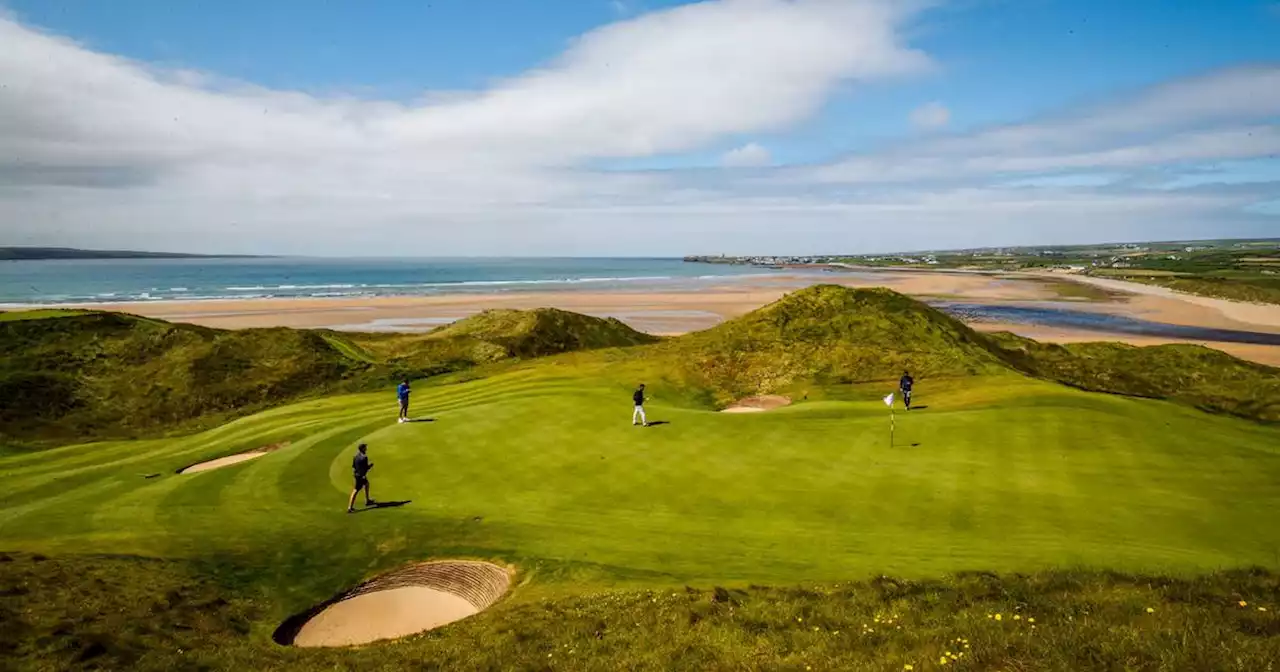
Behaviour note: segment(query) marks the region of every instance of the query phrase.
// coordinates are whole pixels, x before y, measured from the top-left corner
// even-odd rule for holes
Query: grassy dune
[[[396,424],[393,392],[334,395],[283,405],[183,437],[89,443],[0,456],[0,551],[0,618],[0,663],[20,669],[91,667],[146,669],[867,669],[1262,669],[1280,657],[1280,529],[1280,427],[1169,401],[1094,393],[1052,382],[1096,355],[1078,351],[1020,355],[1059,368],[1025,375],[1009,347],[889,294],[820,288],[693,338],[535,358],[514,357],[509,332],[434,334],[442,342],[503,348],[509,355],[415,384],[414,423]],[[511,564],[518,572],[511,595],[478,617],[408,640],[343,651],[295,650],[271,642],[281,621],[379,573],[427,558],[476,558]],[[375,498],[404,505],[345,514],[353,446],[369,443]],[[895,445],[890,445],[884,396],[903,363],[919,363],[918,411],[898,412]],[[798,403],[769,413],[730,416],[714,410],[737,393],[787,390]],[[1205,381],[1274,375],[1274,370],[1189,358]],[[285,443],[262,458],[199,474],[174,473],[195,462]],[[650,383],[652,428],[631,427],[630,389],[640,378]],[[345,341],[344,360],[391,361],[378,341]],[[1178,396],[1169,379],[1150,376],[1151,396]],[[550,350],[596,345],[601,341],[548,339]],[[491,323],[537,324],[520,315],[489,315]],[[1143,368],[1174,361],[1154,350]]]

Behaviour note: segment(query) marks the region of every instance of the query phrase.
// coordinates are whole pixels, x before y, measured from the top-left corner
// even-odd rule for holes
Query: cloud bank
[[[0,244],[315,254],[678,254],[700,252],[808,252],[1004,243],[1274,232],[1276,219],[1244,208],[1279,194],[1269,183],[1162,190],[1150,172],[1227,159],[1273,158],[1280,149],[1280,65],[1239,67],[1172,82],[1127,98],[1041,120],[958,135],[936,135],[820,166],[773,166],[769,150],[750,142],[721,156],[726,169],[625,171],[600,169],[602,162],[694,153],[742,136],[783,133],[813,117],[837,90],[928,72],[934,63],[901,36],[924,5],[876,0],[721,0],[687,5],[618,21],[582,35],[545,66],[473,92],[427,92],[415,103],[315,96],[224,81],[204,73],[164,70],[99,52],[2,17],[0,20]],[[1123,176],[1104,185],[1010,184],[1010,177],[1105,169]],[[924,115],[923,125],[941,127],[950,115],[940,106]]]

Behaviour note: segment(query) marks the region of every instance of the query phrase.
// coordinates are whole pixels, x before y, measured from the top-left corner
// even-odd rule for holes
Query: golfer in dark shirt
[[[362,488],[365,492],[366,506],[373,506],[376,502],[371,498],[370,487],[367,475],[374,465],[367,456],[367,444],[360,444],[352,463],[354,479],[354,489],[350,496],[347,512],[354,513],[354,506],[357,495]]]
[[[641,384],[633,393],[634,410],[633,413],[633,425],[642,425],[647,426],[647,421],[643,405],[645,401],[645,385]]]
[[[911,407],[912,392],[914,380],[910,374],[904,371],[900,381],[900,389],[905,406],[908,411]]]

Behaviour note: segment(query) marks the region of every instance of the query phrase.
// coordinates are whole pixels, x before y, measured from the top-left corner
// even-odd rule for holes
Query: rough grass
[[[920,377],[952,377],[988,373],[1004,367],[979,334],[951,317],[920,302],[885,289],[854,289],[824,284],[799,291],[747,315],[704,331],[672,339],[639,356],[661,363],[657,367],[680,386],[708,390],[719,405],[747,396],[788,391],[799,385],[825,385],[895,379],[907,368]]]
[[[0,311],[0,322],[10,322],[26,320],[33,320],[72,316],[84,314],[85,311],[81,311],[68,309],[38,309],[34,310],[10,311]]]
[[[1185,277],[1149,277],[1126,275],[1125,280],[1161,286],[1172,290],[1216,298],[1257,303],[1280,304],[1280,277],[1266,276],[1260,274],[1256,277],[1223,277],[1207,276]]]
[[[613,670],[728,669],[751,670],[1129,670],[1267,670],[1280,655],[1280,578],[1264,570],[1221,573],[1189,579],[1062,571],[1023,576],[968,574],[924,582],[891,579],[798,587],[691,588],[615,591],[545,600],[509,599],[486,613],[433,633],[393,643],[343,650],[301,650],[275,646],[265,636],[277,608],[271,595],[229,582],[208,564],[123,557],[0,555],[0,663],[13,670],[110,669]]]
[[[1088,390],[1179,401],[1205,410],[1272,422],[1280,421],[1280,371],[1271,367],[1238,359],[1219,351],[1201,346],[1177,344],[1140,347],[1116,343],[1086,343],[1061,345],[1041,343],[1009,333],[998,333],[989,335],[1016,367],[1033,375]]]

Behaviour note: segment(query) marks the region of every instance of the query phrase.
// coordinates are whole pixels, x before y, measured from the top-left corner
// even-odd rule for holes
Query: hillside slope
[[[554,311],[505,311],[498,319],[482,315],[429,335],[355,334],[281,328],[227,331],[106,312],[34,312],[30,314],[6,313],[0,321],[0,347],[7,355],[0,363],[0,444],[38,444],[140,436],[168,431],[196,429],[294,399],[329,392],[371,389],[403,377],[418,378],[467,368],[483,363],[589,348],[624,346],[654,340],[613,321]]]
[[[1173,344],[1140,347],[1118,343],[1045,344],[1009,333],[997,333],[986,336],[1012,366],[1028,374],[1086,390],[1142,397],[1166,399],[1194,406],[1204,410],[1271,422],[1280,421],[1280,370],[1233,357],[1220,351],[1193,344]]]
[[[983,337],[959,321],[920,302],[887,289],[855,289],[828,284],[802,289],[758,310],[705,331],[678,337],[658,348],[684,383],[709,388],[720,402],[749,395],[778,392],[800,382],[824,385],[895,379],[906,369],[918,377],[952,377],[996,372],[1007,368]]]

